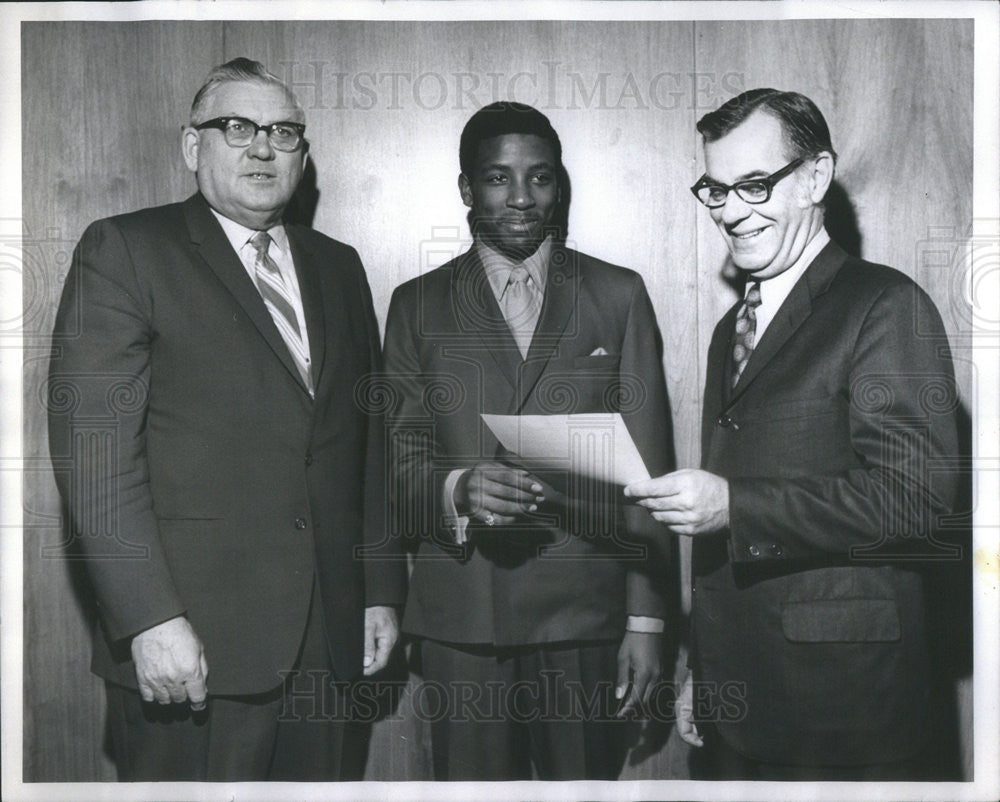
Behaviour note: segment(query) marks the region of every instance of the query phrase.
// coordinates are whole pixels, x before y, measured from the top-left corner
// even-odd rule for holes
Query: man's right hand
[[[694,747],[702,747],[704,743],[694,722],[693,699],[693,674],[689,672],[683,684],[675,704],[675,726],[682,740]]]
[[[164,704],[190,702],[193,710],[204,709],[207,694],[206,681],[208,668],[202,643],[185,617],[178,616],[142,632],[133,638],[131,648],[136,670],[139,691],[143,701]]]
[[[517,516],[534,511],[544,499],[542,484],[526,470],[514,468],[495,462],[484,462],[477,465],[462,475],[455,488],[455,499],[457,510],[466,511],[472,517],[489,524],[509,525],[515,521]]]

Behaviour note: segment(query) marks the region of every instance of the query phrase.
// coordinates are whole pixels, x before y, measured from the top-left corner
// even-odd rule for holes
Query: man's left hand
[[[637,499],[637,504],[648,509],[655,520],[667,525],[673,533],[683,535],[700,535],[718,532],[729,525],[729,488],[727,480],[714,474],[700,470],[685,469],[626,486],[624,493],[626,497]]]
[[[397,614],[395,608],[388,606],[373,606],[365,608],[365,629],[364,662],[363,675],[369,676],[379,671],[385,667],[393,647],[398,639],[399,627]]]
[[[616,698],[620,701],[620,705],[616,715],[620,718],[625,716],[629,710],[634,709],[639,703],[647,700],[653,684],[660,677],[661,669],[662,633],[642,633],[626,631],[619,650],[616,689]]]

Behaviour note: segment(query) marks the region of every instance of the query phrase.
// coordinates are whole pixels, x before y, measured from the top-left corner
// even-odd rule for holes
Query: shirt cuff
[[[644,616],[631,616],[627,616],[626,631],[630,632],[654,634],[664,633],[665,623],[663,619]]]
[[[467,471],[463,469],[457,469],[450,472],[443,483],[442,497],[442,508],[444,512],[445,524],[453,531],[455,542],[460,545],[467,541],[466,530],[470,517],[459,514],[454,502],[454,492],[460,477]]]

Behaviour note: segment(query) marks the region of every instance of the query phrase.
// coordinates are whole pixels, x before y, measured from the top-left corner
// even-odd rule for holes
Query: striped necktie
[[[255,270],[259,292],[278,329],[309,392],[313,395],[313,387],[310,369],[310,358],[303,341],[299,320],[291,300],[290,294],[280,270],[268,253],[272,239],[266,231],[257,231],[249,241],[256,251]]]
[[[756,325],[756,309],[762,302],[759,282],[753,281],[736,319],[732,356],[733,369],[731,382],[731,386],[735,387],[755,347]]]

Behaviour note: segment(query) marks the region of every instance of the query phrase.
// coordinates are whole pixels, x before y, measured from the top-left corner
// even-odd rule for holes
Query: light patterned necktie
[[[249,241],[257,253],[255,267],[258,289],[271,316],[288,349],[299,372],[310,393],[314,393],[310,369],[310,358],[305,346],[298,318],[283,277],[277,265],[268,254],[269,246],[272,240],[267,231],[257,231]]]
[[[522,264],[513,268],[501,298],[501,310],[523,358],[526,358],[538,319],[541,307],[540,295],[528,271]]]
[[[756,332],[756,309],[761,303],[760,282],[754,281],[751,285],[736,319],[732,358],[733,368],[731,386],[735,387],[754,349]]]

